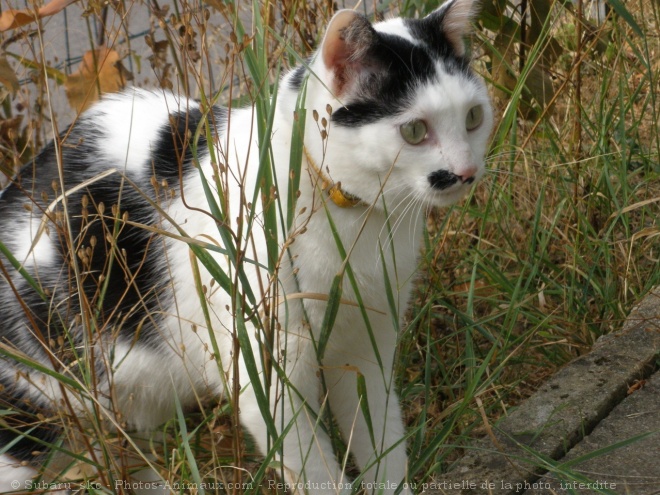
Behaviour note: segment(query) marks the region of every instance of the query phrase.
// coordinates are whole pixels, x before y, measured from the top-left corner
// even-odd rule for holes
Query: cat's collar
[[[346,192],[341,189],[341,182],[335,183],[323,173],[322,169],[318,167],[305,146],[304,150],[307,162],[319,179],[321,188],[327,195],[330,200],[337,206],[341,208],[350,208],[358,206],[370,206],[358,197]]]

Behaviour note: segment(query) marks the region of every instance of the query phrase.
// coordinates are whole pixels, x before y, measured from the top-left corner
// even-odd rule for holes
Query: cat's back
[[[9,208],[17,189],[24,189],[26,194],[40,188],[52,189],[52,180],[63,180],[65,187],[73,187],[113,169],[136,180],[147,179],[154,175],[161,179],[178,179],[187,171],[192,162],[192,144],[200,125],[208,115],[214,115],[220,123],[226,115],[226,110],[218,107],[206,112],[202,111],[197,101],[164,91],[158,92],[133,88],[121,93],[107,95],[80,116],[33,160],[24,166],[16,181],[0,194],[1,207]],[[201,132],[195,146],[203,156],[206,143],[206,134]],[[62,177],[59,172],[61,165]]]
[[[80,298],[75,295],[80,288],[91,305],[102,305],[106,312],[99,324],[120,314],[127,337],[142,324],[140,313],[145,310],[159,311],[167,304],[167,279],[164,264],[166,243],[155,240],[154,230],[170,228],[165,223],[172,209],[183,209],[179,199],[182,182],[197,173],[197,163],[208,159],[208,136],[222,131],[227,115],[226,109],[215,106],[203,111],[198,102],[166,92],[132,89],[123,93],[107,96],[80,117],[21,171],[0,194],[0,240],[9,256],[1,258],[7,270],[0,282],[0,338],[23,348],[28,335],[38,329],[57,336],[80,314]]]
[[[213,122],[210,130],[214,133],[222,128],[227,115],[227,110],[216,106],[204,112],[197,101],[162,91],[158,92],[133,88],[122,93],[108,95],[83,114],[54,140],[49,143],[38,156],[24,166],[21,171],[0,194],[0,239],[9,246],[20,247],[22,238],[30,235],[29,223],[42,222],[44,215],[51,216],[63,208],[64,200],[74,208],[69,214],[78,215],[81,198],[86,195],[85,203],[110,207],[119,201],[130,202],[135,193],[157,200],[155,189],[162,187],[174,188],[194,170],[194,164],[208,156],[207,134],[203,124]],[[27,253],[20,250],[13,254],[19,259]]]

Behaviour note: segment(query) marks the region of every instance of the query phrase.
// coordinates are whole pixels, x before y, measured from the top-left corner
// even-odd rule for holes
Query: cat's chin
[[[436,207],[449,207],[461,201],[469,192],[472,188],[468,186],[465,186],[452,190],[437,191],[431,190],[425,195],[425,199],[429,206]]]

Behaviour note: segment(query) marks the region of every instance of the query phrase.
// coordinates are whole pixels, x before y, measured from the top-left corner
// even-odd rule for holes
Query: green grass
[[[498,117],[488,161],[489,173],[468,200],[453,209],[434,212],[429,220],[420,274],[407,327],[402,330],[396,375],[408,424],[411,479],[421,484],[451,467],[474,435],[484,434],[483,411],[491,424],[530,394],[561,365],[588,351],[598,337],[617,330],[634,304],[660,280],[658,215],[660,208],[660,107],[657,102],[660,66],[654,58],[660,48],[653,24],[659,21],[657,3],[636,1],[615,5],[619,15],[602,26],[596,38],[576,40],[578,19],[565,10],[553,10],[520,68],[517,59],[502,52],[493,32],[481,29],[475,37],[475,64],[494,89]],[[170,84],[178,82],[203,101],[255,103],[261,141],[270,134],[277,75],[309,54],[330,14],[327,2],[258,4],[251,28],[231,7],[206,4],[176,3],[160,39],[169,39]],[[256,364],[250,367],[274,446],[264,461],[236,425],[240,399],[235,383],[227,383],[231,400],[220,405],[203,403],[193,415],[180,413],[155,436],[133,444],[123,432],[110,433],[98,408],[90,406],[87,427],[63,417],[70,434],[98,447],[91,459],[81,458],[75,477],[101,483],[88,488],[90,493],[108,493],[115,481],[90,473],[101,466],[114,466],[113,454],[126,462],[114,472],[124,472],[131,463],[148,461],[180,488],[214,478],[242,493],[276,478],[281,468],[273,460],[279,444],[266,393],[271,380],[283,378],[284,371],[272,362],[272,375],[258,376]],[[246,327],[250,306],[263,295],[242,284],[244,266],[232,233],[222,226],[218,232],[233,268],[223,273],[202,246],[190,242],[198,261],[214,274],[217,283],[234,295],[236,349],[249,361],[268,360],[268,352],[253,356]],[[27,109],[27,121],[2,134],[4,171],[28,161],[50,132],[43,97]],[[524,84],[552,39],[564,48],[549,70],[558,89],[551,106],[532,101]],[[216,43],[227,43],[223,61],[210,60],[209,38],[194,38],[202,62],[196,61],[179,29],[185,12],[193,12],[185,19],[197,31],[221,18],[236,34],[218,33]],[[288,230],[294,210],[285,211],[277,200],[266,209],[265,223],[273,231]],[[81,396],[93,397],[93,373],[89,369],[78,378],[60,374],[60,381]],[[509,66],[517,81],[511,88],[491,77],[489,70],[495,58],[516,62]],[[263,146],[260,158],[264,193],[268,196],[273,185],[269,147]],[[279,322],[275,311],[257,324],[266,350],[272,345],[272,331]],[[323,337],[329,332],[342,294],[337,287],[329,295]],[[407,13],[425,13],[432,6],[424,2],[391,2]],[[4,124],[15,118],[16,96],[5,95],[2,108]],[[211,63],[223,68],[217,96],[206,77]],[[298,171],[302,157],[301,135],[293,137],[291,169]],[[220,218],[227,214],[223,199],[213,197],[208,188],[209,209]],[[31,39],[26,34],[5,45],[10,56]],[[267,269],[275,272],[280,249],[273,243]],[[571,479],[570,465],[547,466]],[[32,93],[43,91],[43,79],[26,87]],[[541,467],[547,462],[530,452],[530,464]],[[605,41],[605,51],[592,51],[594,39]],[[351,278],[350,262],[339,277]],[[197,272],[201,305],[205,300]],[[210,22],[199,8],[209,8]],[[253,228],[252,218],[242,227]]]

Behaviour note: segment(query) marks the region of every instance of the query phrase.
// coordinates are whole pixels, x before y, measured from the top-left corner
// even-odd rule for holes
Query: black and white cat
[[[198,102],[168,93],[133,90],[103,98],[31,164],[0,195],[0,240],[22,267],[0,254],[0,407],[13,413],[0,416],[0,493],[23,487],[39,471],[38,452],[59,435],[56,418],[97,405],[109,419],[134,431],[150,431],[177,414],[175,397],[184,408],[206,396],[227,397],[238,371],[240,420],[264,454],[282,432],[287,431],[277,453],[290,488],[317,494],[345,491],[349,482],[316,413],[328,405],[366,484],[386,494],[408,479],[405,435],[392,373],[400,323],[408,304],[427,208],[456,203],[484,173],[484,157],[493,120],[488,94],[481,79],[470,69],[463,38],[468,34],[475,0],[451,0],[422,20],[395,18],[372,25],[364,16],[344,9],[331,19],[321,46],[307,67],[291,71],[281,81],[270,142],[281,215],[297,195],[296,214],[287,233],[265,232],[264,205],[277,196],[255,192],[262,174],[254,108],[205,108]],[[233,366],[237,303],[211,275],[210,268],[191,255],[191,245],[201,246],[243,294],[250,287],[257,303],[250,317],[250,300],[243,299],[249,344],[258,367],[266,340],[250,318],[277,314],[271,361],[278,369],[268,391],[272,431],[257,398],[265,383],[261,368],[258,385],[251,381],[244,348],[237,369]],[[290,154],[296,104],[304,87],[307,114],[299,192],[291,191]],[[334,279],[347,270],[336,315],[326,308]],[[89,398],[83,399],[55,375],[63,375],[90,386]],[[80,378],[81,361],[94,358],[92,386]],[[222,214],[211,215],[203,178],[221,205]],[[270,259],[267,244],[279,243],[280,259]],[[244,278],[235,275],[235,257],[243,257]],[[331,331],[320,335],[329,315],[335,316]],[[365,378],[366,394],[358,392],[358,376]],[[238,254],[227,251],[227,238],[240,249]],[[201,297],[193,264],[206,291]]]

